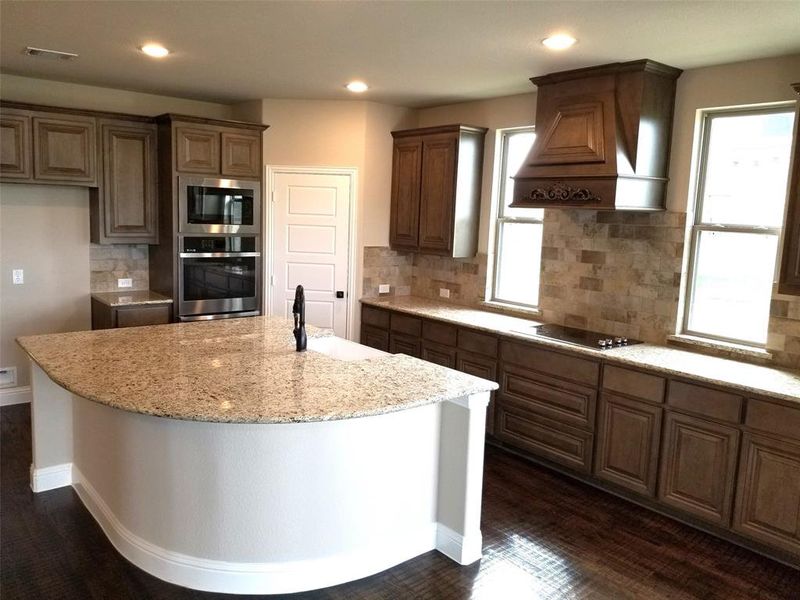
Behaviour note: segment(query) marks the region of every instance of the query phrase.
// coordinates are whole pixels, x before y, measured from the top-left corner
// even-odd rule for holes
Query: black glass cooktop
[[[625,337],[615,336],[598,332],[590,331],[553,324],[546,324],[533,327],[535,335],[585,347],[600,349],[606,349],[643,343],[639,340],[631,339]]]

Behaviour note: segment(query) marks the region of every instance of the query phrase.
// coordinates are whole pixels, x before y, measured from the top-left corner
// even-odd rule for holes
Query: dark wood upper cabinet
[[[681,70],[648,60],[639,60],[555,73],[530,79],[538,88],[535,120],[537,135],[531,151],[516,175],[512,207],[562,207],[604,210],[664,210],[676,82]]]
[[[393,166],[391,196],[390,229],[390,243],[393,248],[400,249],[417,250],[419,243],[420,186],[422,163],[422,139],[415,137],[395,139],[393,154]]]
[[[32,119],[33,137],[34,178],[39,181],[66,183],[77,183],[91,187],[97,186],[97,151],[96,118],[73,115],[55,115],[34,114]]]
[[[655,496],[662,415],[663,409],[659,406],[604,393],[599,403],[598,436],[595,464],[595,474],[600,478],[647,496]]]
[[[239,133],[223,132],[221,136],[221,172],[223,176],[242,177],[260,177],[262,165],[261,156],[261,135],[248,135]]]
[[[783,247],[781,268],[779,282],[779,292],[785,294],[800,295],[800,102],[795,117],[795,134],[793,148],[793,161],[790,172],[787,214],[783,230]],[[800,82],[792,85],[796,92],[800,95]]]
[[[103,166],[102,182],[97,191],[91,194],[91,238],[94,243],[141,243],[158,244],[157,215],[157,129],[154,123],[129,122],[117,120],[99,120]]]
[[[176,144],[176,170],[182,172],[209,174],[216,174],[220,172],[220,132],[216,130],[189,126],[177,126],[175,130]]]
[[[731,513],[740,432],[734,427],[668,411],[664,431],[659,488],[659,498],[663,503],[720,526],[729,526]]]
[[[746,433],[744,437],[733,529],[763,543],[780,548],[800,559],[800,444],[764,436]]]
[[[32,177],[30,149],[31,143],[31,123],[30,116],[22,112],[9,109],[0,114],[0,177],[4,180],[26,180]]]
[[[477,248],[484,138],[487,129],[462,125],[443,126],[391,132],[394,138],[390,232],[390,244],[393,248],[454,257],[470,257],[476,254]]]

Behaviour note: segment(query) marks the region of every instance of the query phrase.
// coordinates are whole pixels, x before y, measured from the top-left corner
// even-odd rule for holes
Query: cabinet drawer
[[[670,381],[667,399],[668,406],[687,412],[731,423],[741,423],[742,400],[740,396],[726,392],[678,381]]]
[[[598,425],[598,438],[595,473],[599,477],[636,492],[651,497],[655,495],[658,466],[658,453],[660,442],[661,424],[663,409],[654,405],[605,393],[600,398]]]
[[[422,322],[422,335],[423,339],[449,346],[455,347],[457,343],[457,329],[455,326],[435,321],[426,321]]]
[[[390,339],[390,352],[394,354],[401,353],[419,358],[421,355],[421,343],[419,339],[414,337],[392,332]]]
[[[170,305],[165,304],[163,305],[142,306],[119,308],[116,311],[116,326],[120,328],[140,326],[166,324],[171,322],[171,310]]]
[[[535,347],[530,345],[503,340],[500,345],[500,355],[503,361],[535,369],[537,371],[568,379],[593,386],[597,386],[599,377],[599,362],[593,361]]]
[[[409,316],[404,314],[392,312],[390,315],[390,329],[394,332],[399,332],[411,336],[419,337],[421,334],[421,319],[416,317]]]
[[[422,359],[445,367],[452,368],[456,368],[456,352],[455,348],[451,348],[437,343],[426,341],[422,341]]]
[[[789,407],[764,401],[752,399],[748,401],[746,421],[746,425],[751,428],[800,440],[800,408]]]
[[[659,488],[659,500],[665,504],[684,511],[702,519],[725,527],[729,526],[732,506],[734,480],[739,446],[739,429],[733,427],[667,411],[661,460]]]
[[[389,329],[390,313],[384,310],[367,306],[362,306],[362,314],[361,319],[363,324],[369,325],[387,330]]]
[[[528,451],[534,454],[576,470],[588,473],[591,467],[593,435],[586,431],[564,425],[529,412],[508,407],[501,404],[498,408],[496,431],[498,438],[509,445]]]
[[[383,329],[368,325],[362,323],[361,338],[361,344],[380,350],[387,352],[389,351],[389,332]]]
[[[504,365],[501,371],[500,382],[500,391],[504,402],[509,402],[531,411],[564,423],[590,430],[594,429],[596,398],[596,389],[556,379],[543,374],[511,365]]]
[[[498,349],[498,339],[491,335],[463,328],[458,331],[458,348],[464,350],[496,358]]]
[[[746,433],[743,439],[743,446],[737,490],[736,509],[733,526],[734,530],[753,539],[784,550],[800,558],[800,445]]]
[[[665,378],[624,368],[609,365],[605,365],[603,371],[603,389],[609,390],[637,398],[660,403],[664,401],[666,383]]]

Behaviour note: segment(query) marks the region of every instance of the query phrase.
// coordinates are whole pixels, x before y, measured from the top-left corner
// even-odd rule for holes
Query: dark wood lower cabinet
[[[497,408],[496,436],[504,442],[580,472],[587,473],[591,472],[593,443],[593,434],[587,431],[566,425],[525,410],[507,406],[501,401]]]
[[[421,357],[421,341],[417,338],[408,335],[392,332],[390,338],[389,351],[393,354],[400,353],[419,358]]]
[[[92,320],[92,330],[166,324],[172,322],[172,304],[145,304],[111,307],[92,298],[91,304]]]
[[[370,325],[362,325],[361,334],[361,343],[367,346],[387,352],[389,351],[389,332]]]
[[[421,359],[449,368],[456,368],[456,350],[443,345],[427,341],[423,341],[421,351]]]
[[[729,527],[732,508],[736,467],[739,445],[739,430],[734,427],[668,411],[665,422],[658,497],[663,503],[715,524]]]
[[[663,409],[661,407],[610,394],[604,393],[600,399],[597,433],[598,437],[594,473],[600,478],[647,496],[655,496],[658,467],[658,453]]]
[[[759,541],[782,549],[800,557],[800,444],[754,434],[746,433],[744,437],[733,530]]]

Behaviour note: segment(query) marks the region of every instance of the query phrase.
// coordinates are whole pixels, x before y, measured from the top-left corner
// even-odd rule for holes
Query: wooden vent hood
[[[664,210],[676,80],[683,71],[649,60],[639,60],[555,73],[530,79],[538,88],[535,144],[515,177],[513,207],[552,207],[606,210]]]

